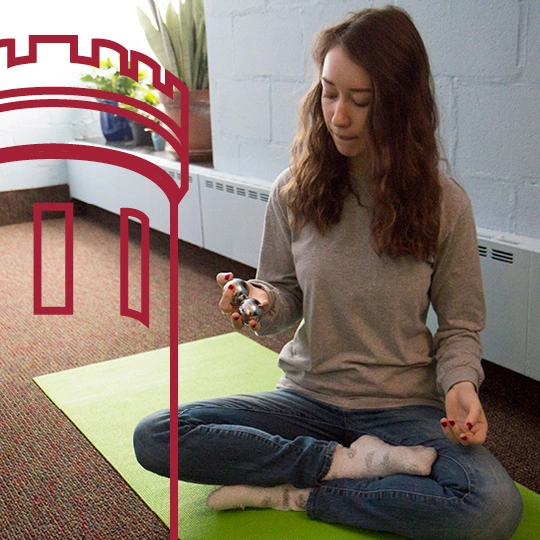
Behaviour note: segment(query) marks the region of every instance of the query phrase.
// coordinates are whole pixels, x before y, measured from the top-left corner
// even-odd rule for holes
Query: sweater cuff
[[[476,386],[477,393],[483,381],[483,377],[473,367],[463,366],[449,373],[439,380],[439,386],[445,396],[451,387],[460,382],[470,382]]]

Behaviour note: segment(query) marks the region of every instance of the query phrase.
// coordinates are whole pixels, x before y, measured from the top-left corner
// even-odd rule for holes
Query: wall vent
[[[497,249],[492,249],[492,259],[503,262],[511,264],[513,263],[514,256],[513,253]]]
[[[480,257],[487,257],[488,250],[486,246],[480,245],[478,245],[478,248]]]
[[[241,186],[237,186],[233,183],[215,182],[209,179],[205,179],[203,183],[205,188],[212,189],[230,194],[248,198],[252,200],[258,200],[262,202],[267,203],[269,199],[269,189],[263,189],[259,188],[256,190]]]
[[[164,169],[175,181],[179,186],[180,184],[180,172],[175,170],[164,168]],[[192,182],[192,175],[190,175],[189,177],[190,185]]]

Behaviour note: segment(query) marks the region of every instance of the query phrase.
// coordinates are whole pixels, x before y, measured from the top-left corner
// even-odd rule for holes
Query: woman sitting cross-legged
[[[399,8],[367,9],[320,33],[313,49],[318,75],[301,108],[301,126],[293,145],[291,166],[275,180],[268,205],[257,277],[248,282],[248,296],[259,302],[263,317],[249,320],[250,329],[261,335],[274,335],[299,323],[295,336],[280,352],[279,365],[284,373],[274,391],[202,401],[181,406],[178,411],[178,462],[179,480],[223,486],[208,497],[208,506],[217,509],[255,507],[302,511],[315,520],[395,533],[414,539],[509,540],[521,520],[522,504],[519,492],[502,465],[483,447],[488,426],[478,395],[482,379],[480,334],[485,316],[475,225],[469,199],[461,187],[441,170],[436,134],[438,119],[428,58],[422,40],[409,16]],[[140,421],[134,439],[137,458],[144,467],[166,477],[169,473],[169,411],[164,409]],[[216,277],[222,292],[219,307],[237,329],[244,323],[234,300],[233,275],[224,271]],[[434,336],[425,324],[430,303],[437,314],[439,325]]]

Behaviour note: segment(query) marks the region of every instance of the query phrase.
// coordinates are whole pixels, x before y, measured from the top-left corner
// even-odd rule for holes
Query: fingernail
[[[238,320],[240,317],[241,316],[237,313],[234,313],[232,316],[232,317],[234,320]]]
[[[229,284],[228,289],[230,290],[234,290],[235,288],[234,284],[230,283],[232,284]]]
[[[466,441],[468,439],[466,435],[461,435],[461,439],[464,441]]]
[[[447,423],[446,421],[442,421],[441,424],[443,428],[446,428],[448,424]]]
[[[231,279],[231,273],[229,273],[225,275],[224,278],[224,279],[229,280]]]
[[[469,430],[473,429],[472,428],[472,424],[469,422],[467,422],[466,425]]]
[[[454,427],[455,426],[455,422],[454,420],[450,420],[450,422],[449,420],[450,426]]]

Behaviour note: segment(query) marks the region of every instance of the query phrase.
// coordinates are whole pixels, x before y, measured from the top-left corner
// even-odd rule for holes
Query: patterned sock
[[[373,436],[365,435],[359,438],[348,448],[338,445],[334,454],[332,463],[329,472],[323,480],[326,481],[338,478],[364,478],[383,477],[395,474],[404,474],[426,476],[430,474],[432,465],[438,455],[434,448],[422,446],[415,446],[411,447],[390,445]]]
[[[305,511],[307,499],[311,489],[298,489],[291,485],[283,485],[272,487],[262,487],[238,485],[236,486],[225,486],[216,490],[209,495],[207,499],[207,505],[216,510],[236,509],[238,508],[243,509],[247,507],[264,508],[269,508],[286,511],[290,510],[297,511]]]

